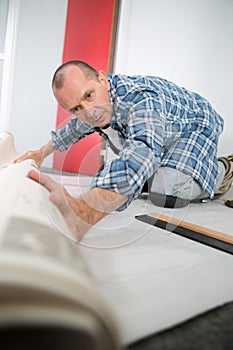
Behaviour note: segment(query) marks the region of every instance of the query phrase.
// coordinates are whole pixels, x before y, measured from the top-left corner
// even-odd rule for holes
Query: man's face
[[[54,89],[54,94],[59,104],[66,110],[77,117],[80,120],[94,127],[98,127],[103,128],[111,123],[112,110],[109,92],[110,87],[106,75],[101,70],[99,73],[99,79],[88,80],[78,66],[72,65],[67,67],[66,67],[64,84],[62,88]]]

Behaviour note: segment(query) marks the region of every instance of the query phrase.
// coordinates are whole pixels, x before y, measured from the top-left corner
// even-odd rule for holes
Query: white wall
[[[121,16],[114,72],[116,73],[157,75],[173,81],[205,96],[225,119],[225,130],[221,138],[219,148],[219,154],[232,153],[233,149],[232,135],[233,123],[233,0],[122,0]]]
[[[57,67],[61,64],[63,48],[65,28],[67,7],[68,0],[20,0],[19,16],[16,51],[15,71],[13,84],[11,114],[10,119],[10,130],[14,135],[17,150],[21,153],[31,149],[37,148],[49,140],[50,136],[50,131],[55,128],[57,109],[57,104],[52,93],[51,86],[51,81],[53,73]],[[44,165],[50,166],[52,159],[51,157]]]
[[[224,154],[233,151],[232,137],[233,123],[233,20],[233,0],[122,0],[122,6],[115,67],[116,72],[130,74],[152,74],[164,77],[193,90],[197,91],[209,99],[213,104],[217,111],[225,117],[225,130],[220,142],[219,153]],[[61,62],[64,37],[67,6],[68,0],[18,0],[20,4],[15,71],[13,85],[10,131],[14,134],[17,149],[21,152],[41,146],[50,136],[50,131],[55,128],[57,108],[57,104],[52,94],[51,87],[51,79],[54,71]],[[43,165],[51,165],[51,159]]]

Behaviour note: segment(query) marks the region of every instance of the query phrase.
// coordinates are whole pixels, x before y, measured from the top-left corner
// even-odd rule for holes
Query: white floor
[[[169,232],[136,220],[134,216],[146,213],[156,212],[211,228],[229,234],[233,235],[232,220],[233,209],[224,206],[223,198],[233,199],[233,188],[221,199],[207,203],[192,204],[185,208],[177,209],[162,209],[153,205],[145,198],[140,198],[134,201],[126,211],[119,213],[112,213],[90,230],[79,245],[82,254],[91,272],[97,281],[106,299],[113,311],[121,333],[123,343],[127,344],[146,336],[173,326],[203,312],[233,300],[233,256],[220,251],[181,237]],[[88,190],[92,178],[85,176],[51,175],[55,180],[63,184],[74,197]]]

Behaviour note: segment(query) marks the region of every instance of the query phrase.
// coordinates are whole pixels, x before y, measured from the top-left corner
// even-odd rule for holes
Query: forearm
[[[49,141],[49,142],[45,144],[45,145],[40,148],[41,156],[41,160],[42,158],[41,162],[48,156],[55,151],[54,150],[54,149],[52,141]]]

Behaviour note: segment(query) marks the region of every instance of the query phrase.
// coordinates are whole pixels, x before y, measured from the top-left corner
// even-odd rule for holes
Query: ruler
[[[226,234],[221,232],[181,220],[178,220],[165,215],[154,213],[136,216],[136,219],[149,224],[166,230],[187,238],[217,249],[228,253],[233,254],[233,235]]]

